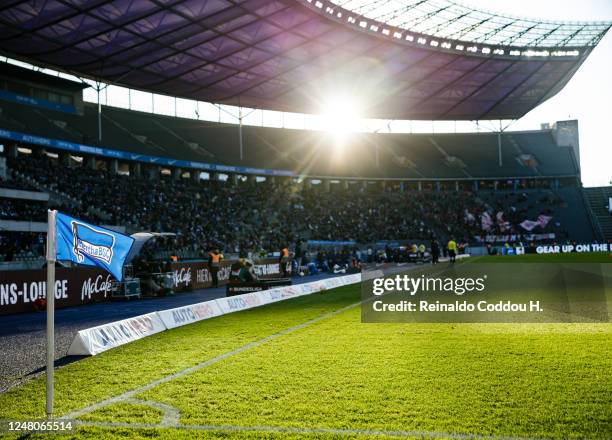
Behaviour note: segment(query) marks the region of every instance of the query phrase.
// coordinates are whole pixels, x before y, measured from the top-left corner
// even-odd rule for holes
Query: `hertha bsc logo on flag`
[[[120,282],[123,278],[123,273],[122,269],[134,242],[133,238],[111,230],[82,221],[58,212],[56,216],[56,246],[57,251],[56,259],[60,261],[69,260],[77,264],[100,267],[108,271]]]
[[[74,246],[73,251],[76,258],[79,263],[83,262],[86,255],[92,258],[104,261],[108,264],[112,262],[113,250],[115,240],[114,236],[110,234],[93,228],[77,221],[71,221]]]

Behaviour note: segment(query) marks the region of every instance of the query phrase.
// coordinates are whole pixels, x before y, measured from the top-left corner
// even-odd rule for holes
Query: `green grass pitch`
[[[78,416],[83,423],[74,433],[57,438],[187,438],[452,438],[575,438],[612,439],[612,324],[361,324],[359,284],[212,319],[168,331],[69,365],[56,371],[56,413],[61,416],[136,389],[136,393]],[[0,395],[0,419],[20,420],[44,417],[44,376]],[[543,256],[538,261],[610,261],[608,254],[598,256]],[[528,261],[535,258],[527,255],[512,261]],[[157,386],[146,386],[165,377]]]

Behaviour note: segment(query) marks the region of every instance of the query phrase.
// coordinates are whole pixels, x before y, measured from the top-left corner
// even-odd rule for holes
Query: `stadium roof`
[[[192,99],[266,109],[318,114],[330,98],[347,96],[364,108],[361,116],[400,119],[462,120],[518,118],[562,89],[610,27],[610,23],[562,23],[521,20],[471,9],[446,0],[366,1],[290,0],[87,0],[79,2],[51,0],[47,1],[11,1],[0,4],[0,52],[8,56],[90,78],[137,89]]]
[[[443,39],[467,41],[473,43],[501,46],[559,48],[569,47],[573,48],[594,46],[598,43],[610,26],[607,22],[584,23],[578,22],[546,21],[522,18],[474,9],[457,2],[448,0],[388,0],[384,1],[358,0],[336,0],[334,3],[361,16],[396,27]]]

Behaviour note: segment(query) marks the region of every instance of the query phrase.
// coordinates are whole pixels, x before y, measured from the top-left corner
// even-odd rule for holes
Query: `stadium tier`
[[[571,180],[553,187],[553,180],[511,180],[500,183],[498,189],[463,190],[449,189],[443,190],[432,186],[408,189],[376,182],[364,185],[365,181],[328,184],[297,183],[291,178],[282,182],[228,181],[198,181],[173,174],[152,179],[118,174],[110,169],[90,169],[87,160],[62,162],[57,155],[34,147],[32,154],[21,154],[6,161],[15,185],[19,182],[34,183],[41,191],[60,192],[72,204],[63,206],[63,210],[94,222],[121,226],[133,231],[143,230],[178,233],[177,250],[184,257],[201,257],[210,246],[220,245],[229,252],[238,252],[242,249],[273,251],[283,243],[294,243],[298,238],[306,240],[351,241],[361,245],[373,244],[382,240],[394,241],[403,240],[423,241],[436,237],[457,237],[464,242],[477,244],[481,236],[531,232],[519,225],[525,220],[544,216],[549,219],[535,230],[544,241],[592,240],[593,232],[580,190]],[[12,201],[0,213],[4,220],[44,220],[44,206]],[[494,218],[488,225],[482,218],[486,211]],[[24,250],[10,252],[14,256]]]
[[[7,101],[0,101],[0,128],[8,131],[38,136],[47,140],[64,141],[92,146],[101,146],[127,155],[133,154],[214,165],[224,165],[284,172],[295,175],[335,177],[402,179],[460,179],[528,177],[571,177],[579,174],[575,153],[570,146],[558,146],[552,130],[525,132],[505,132],[499,138],[497,133],[437,134],[379,134],[353,133],[344,142],[348,145],[341,154],[334,155],[336,139],[330,132],[242,126],[243,160],[240,156],[239,128],[233,124],[208,123],[194,120],[156,115],[104,106],[102,110],[102,142],[98,143],[97,106],[85,103],[83,115],[60,112]]]

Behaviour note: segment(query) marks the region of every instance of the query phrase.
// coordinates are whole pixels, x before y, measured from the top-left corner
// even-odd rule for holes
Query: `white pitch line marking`
[[[180,415],[180,411],[176,408],[170,405],[163,403],[155,401],[138,399],[134,398],[129,398],[124,400],[125,402],[138,405],[142,405],[149,406],[161,410],[163,414],[160,426],[169,427],[173,427],[179,424]]]

